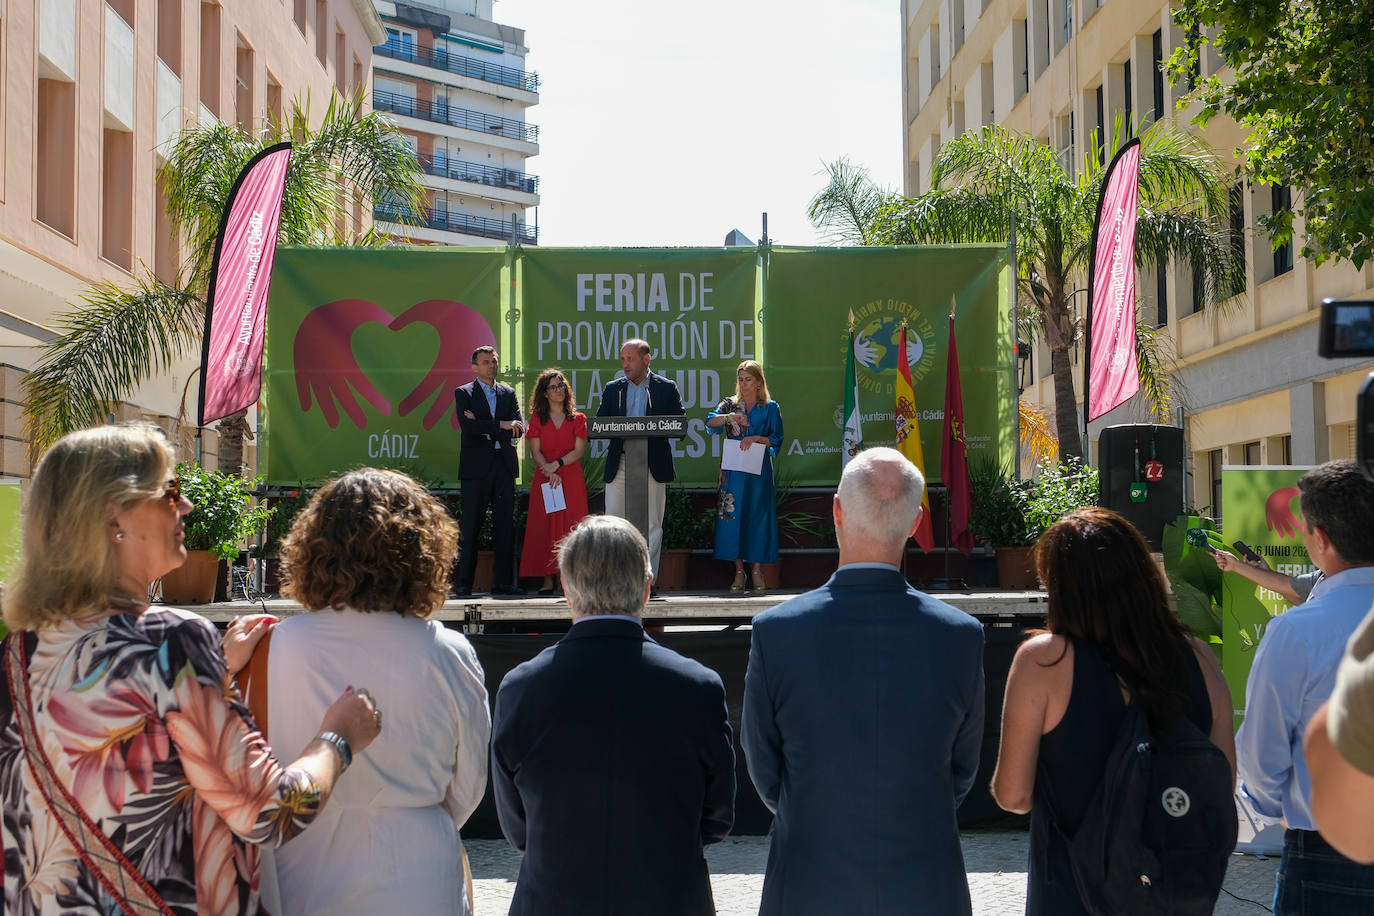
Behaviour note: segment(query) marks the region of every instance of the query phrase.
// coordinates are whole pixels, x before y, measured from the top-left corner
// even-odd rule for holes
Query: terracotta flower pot
[[[219,560],[215,552],[204,550],[189,550],[184,564],[162,576],[162,600],[168,604],[206,604],[214,599]]]
[[[1000,587],[1006,589],[1032,590],[1039,587],[1038,577],[1034,569],[1034,546],[1024,547],[998,547],[995,552],[995,556]]]
[[[691,548],[662,549],[660,555],[657,579],[655,585],[659,590],[670,591],[680,591],[686,586],[688,564],[691,554]]]

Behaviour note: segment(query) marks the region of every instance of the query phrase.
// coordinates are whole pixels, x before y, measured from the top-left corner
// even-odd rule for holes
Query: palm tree
[[[37,368],[27,376],[27,430],[34,455],[64,433],[103,421],[139,384],[199,350],[210,271],[221,217],[236,177],[251,158],[265,148],[290,139],[294,146],[287,173],[278,240],[287,245],[375,245],[385,240],[373,227],[363,231],[353,218],[352,208],[379,198],[395,201],[413,213],[421,195],[416,157],[402,137],[380,114],[363,112],[363,94],[346,99],[333,95],[318,129],[310,127],[309,102],[293,101],[285,118],[272,117],[258,134],[218,121],[183,131],[159,172],[166,191],[170,221],[186,247],[185,261],[174,282],[165,282],[145,267],[129,288],[103,282],[85,291],[80,306],[56,318],[61,335],[47,346]],[[241,469],[243,436],[249,429],[242,412],[220,421],[219,467],[229,473]]]
[[[1080,333],[1072,306],[1074,280],[1085,275],[1104,165],[1091,156],[1081,176],[1069,175],[1056,152],[1040,140],[995,125],[967,132],[943,145],[932,165],[932,190],[913,199],[877,190],[886,202],[860,234],[866,244],[939,244],[1007,241],[1014,225],[1017,242],[1017,286],[1023,335],[1043,336],[1050,350],[1055,396],[1055,427],[1062,457],[1082,457],[1070,356]],[[1229,191],[1219,159],[1195,137],[1165,121],[1158,121],[1142,134],[1136,266],[1178,260],[1190,265],[1209,302],[1219,303],[1233,295],[1244,266],[1236,260],[1229,229]],[[837,200],[856,184],[847,162],[830,167],[831,183],[811,202],[812,221],[852,238],[861,207],[846,207]],[[1156,414],[1167,408],[1171,390],[1151,326],[1137,321],[1137,344],[1142,386]],[[1129,134],[1118,118],[1108,149],[1117,149]],[[1090,149],[1099,148],[1096,132],[1092,133]]]

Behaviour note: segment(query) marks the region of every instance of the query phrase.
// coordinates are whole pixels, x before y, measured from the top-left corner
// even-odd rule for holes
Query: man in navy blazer
[[[620,352],[623,374],[605,386],[597,413],[599,417],[650,416],[681,416],[685,413],[678,388],[674,382],[651,371],[649,367],[652,356],[650,345],[642,339],[630,339],[624,344]],[[676,478],[669,438],[649,438],[648,443],[648,463],[650,472],[647,537],[654,580],[657,576],[662,538],[662,521],[666,504],[665,485]],[[611,439],[604,469],[606,514],[625,517],[624,475],[619,475],[624,446],[622,439]]]
[[[970,914],[971,904],[957,827],[956,807],[971,787],[977,770],[984,715],[983,630],[975,619],[912,588],[896,565],[919,519],[924,483],[919,471],[896,450],[879,447],[862,452],[845,467],[832,510],[840,551],[838,570],[825,585],[754,617],[741,729],[749,773],[763,801],[776,814],[759,912],[764,916],[884,916],[895,913]]]
[[[563,640],[508,673],[497,692],[491,748],[491,771],[499,822],[508,841],[524,854],[510,911],[513,916],[710,916],[715,912],[703,846],[724,839],[733,823],[734,753],[721,678],[713,671],[658,644],[646,635],[640,620],[650,585],[646,542],[629,521],[609,516],[588,516],[560,543],[558,564],[574,624]]]
[[[522,435],[525,427],[514,389],[496,381],[499,358],[494,347],[482,346],[473,351],[472,364],[477,379],[455,389],[455,406],[460,426],[461,531],[458,596],[470,596],[475,575],[478,537],[488,505],[492,511],[494,559],[492,595],[514,596],[524,593],[515,584],[513,533],[514,482],[518,474],[518,447],[514,441]]]

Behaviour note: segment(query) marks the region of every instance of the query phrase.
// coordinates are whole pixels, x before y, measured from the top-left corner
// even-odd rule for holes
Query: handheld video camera
[[[1325,299],[1322,304],[1318,350],[1320,357],[1329,358],[1374,357],[1374,300],[1345,300]],[[1362,386],[1358,397],[1356,425],[1356,460],[1366,476],[1374,480],[1374,372],[1371,372]]]

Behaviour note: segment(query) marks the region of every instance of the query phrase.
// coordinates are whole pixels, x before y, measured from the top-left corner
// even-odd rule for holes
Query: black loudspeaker
[[[1183,433],[1182,428],[1147,424],[1128,424],[1103,428],[1099,438],[1100,505],[1121,514],[1143,534],[1152,549],[1159,550],[1164,525],[1176,521],[1184,506],[1184,486]],[[1133,488],[1138,496],[1144,491],[1143,502],[1132,498]]]

